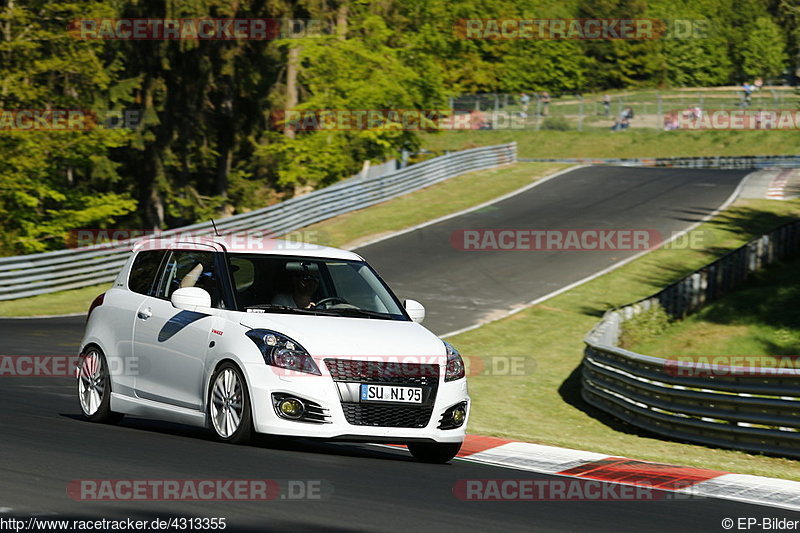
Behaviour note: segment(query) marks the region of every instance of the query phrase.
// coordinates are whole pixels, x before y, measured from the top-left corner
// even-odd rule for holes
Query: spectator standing
[[[743,98],[742,107],[749,107],[751,104],[751,97],[752,93],[755,88],[755,86],[745,82],[742,85],[743,94]]]
[[[542,105],[541,112],[541,116],[548,116],[549,112],[550,96],[547,91],[543,91],[540,96],[540,100]]]
[[[528,112],[530,100],[530,96],[523,92],[520,96],[520,102],[522,110],[521,114],[520,114],[522,118],[528,118]]]
[[[602,102],[604,110],[604,116],[610,116],[611,112],[611,101],[610,97],[607,93],[603,98]]]

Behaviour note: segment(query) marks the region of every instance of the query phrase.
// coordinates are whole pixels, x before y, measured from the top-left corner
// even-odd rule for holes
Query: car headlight
[[[261,352],[265,362],[269,365],[289,370],[313,374],[321,375],[320,371],[310,354],[298,343],[292,339],[280,333],[264,329],[253,329],[246,332],[247,336],[255,343]]]
[[[445,382],[457,380],[465,377],[465,365],[458,351],[449,343],[445,341],[442,341],[446,347],[447,355],[447,362],[445,376]]]

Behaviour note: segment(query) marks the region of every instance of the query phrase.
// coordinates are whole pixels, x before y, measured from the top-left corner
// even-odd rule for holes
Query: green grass
[[[672,358],[683,355],[703,356],[708,355],[753,356],[800,356],[800,279],[797,274],[800,269],[800,257],[776,265],[772,266],[758,273],[742,287],[711,304],[686,319],[672,323],[657,337],[643,339],[632,344],[631,349],[638,352]]]
[[[491,356],[523,356],[527,362],[525,375],[480,375],[469,378],[473,404],[469,432],[477,433],[655,461],[800,480],[800,463],[787,459],[754,455],[741,452],[675,442],[651,436],[619,422],[584,403],[580,396],[579,376],[584,336],[610,307],[632,302],[656,292],[665,285],[708,263],[726,251],[740,246],[752,237],[800,214],[800,201],[784,202],[738,201],[731,209],[698,228],[707,249],[659,249],[621,268],[547,301],[506,318],[447,339],[468,356],[484,358],[484,366],[490,366]]]
[[[14,300],[0,302],[0,317],[27,316],[39,316],[80,313],[85,313],[93,300],[100,294],[107,290],[111,283],[65,291]]]
[[[501,168],[472,172],[374,206],[336,217],[305,228],[294,234],[306,241],[341,247],[353,246],[359,241],[364,241],[477,205],[518,189],[568,165],[537,163],[518,163]],[[0,316],[33,316],[76,313],[85,312],[93,299],[107,289],[109,285],[98,285],[91,287],[54,293],[27,298],[0,302]]]
[[[304,228],[295,234],[307,241],[337,247],[353,247],[360,243],[480,204],[516,190],[558,170],[565,168],[569,165],[533,163],[518,163],[501,168],[472,172],[371,207],[345,214]]]
[[[685,156],[781,155],[798,153],[797,133],[793,131],[766,130],[758,131],[663,131],[633,128],[627,131],[611,132],[604,128],[582,131],[483,130],[455,131],[423,134],[423,147],[434,152],[452,151],[511,142],[518,142],[518,156],[534,158],[584,157],[593,158],[627,158]]]

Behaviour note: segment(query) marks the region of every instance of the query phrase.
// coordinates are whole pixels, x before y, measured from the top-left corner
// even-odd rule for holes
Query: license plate
[[[422,389],[414,387],[391,386],[379,385],[361,384],[360,395],[361,402],[396,402],[422,404]]]

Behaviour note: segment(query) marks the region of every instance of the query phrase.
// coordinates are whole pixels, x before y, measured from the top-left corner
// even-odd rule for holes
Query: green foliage
[[[743,45],[742,54],[742,69],[745,76],[750,78],[761,77],[768,79],[775,79],[783,70],[786,63],[785,40],[780,28],[769,17],[758,17],[753,25]]]
[[[562,116],[556,117],[548,117],[544,119],[541,125],[541,130],[560,131],[568,131],[574,129],[573,125],[567,118]]]
[[[127,193],[116,164],[110,156],[112,151],[125,145],[131,135],[124,129],[95,129],[85,131],[0,131],[0,222],[4,231],[0,235],[0,252],[7,254],[34,252],[63,247],[69,229],[104,226],[135,210],[136,204]],[[97,105],[116,85],[117,64],[105,65],[102,59],[103,43],[77,40],[65,32],[68,21],[84,17],[111,16],[114,11],[101,2],[81,1],[66,4],[35,0],[21,5],[9,2],[0,13],[0,109],[79,109],[97,112],[98,116],[124,102],[123,98]]]
[[[154,3],[135,0],[0,0],[0,109],[87,109],[100,115],[134,108],[142,120],[133,130],[98,129],[78,132],[0,131],[0,253],[24,253],[61,247],[67,231],[85,226],[172,227],[253,209],[336,181],[359,171],[365,160],[381,161],[419,147],[419,133],[394,127],[366,129],[285,132],[269,118],[289,107],[299,110],[446,110],[450,96],[475,93],[549,92],[555,96],[595,89],[726,84],[758,76],[775,78],[787,67],[786,47],[797,51],[799,10],[790,0],[599,0],[335,0],[328,2],[193,0]],[[314,19],[322,22],[324,35],[280,40],[159,41],[153,40],[82,40],[66,31],[69,21],[100,18],[223,18]],[[706,38],[608,41],[465,39],[455,30],[459,19],[638,18],[707,20],[712,30]],[[290,49],[299,55],[295,92],[287,88]],[[565,130],[565,124],[549,118],[541,124],[544,130]]]
[[[623,322],[620,338],[620,346],[626,348],[646,342],[656,338],[664,333],[671,323],[671,318],[660,305],[655,305],[650,309],[637,315],[630,319]]]

